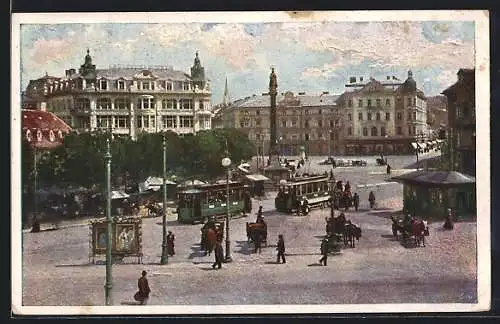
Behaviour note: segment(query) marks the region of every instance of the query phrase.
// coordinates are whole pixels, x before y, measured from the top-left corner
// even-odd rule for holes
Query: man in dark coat
[[[285,254],[285,246],[284,239],[282,234],[279,234],[278,238],[277,249],[278,252],[277,257],[277,263],[280,263],[280,258],[282,259],[283,263],[286,263]]]
[[[451,230],[455,227],[454,226],[452,219],[452,212],[451,208],[448,208],[447,213],[447,215],[445,217],[445,222],[443,226],[444,229]]]
[[[369,202],[370,208],[371,210],[374,206],[375,202],[375,196],[373,192],[374,191],[370,191],[369,196]]]
[[[355,209],[355,211],[358,211],[359,205],[359,195],[356,193],[355,192],[353,198],[353,202]]]
[[[386,167],[387,174],[391,174],[391,167],[388,163],[387,165],[387,169]]]
[[[217,240],[215,247],[215,261],[212,265],[212,267],[214,270],[217,265],[217,269],[221,269],[222,264],[223,260],[223,249],[222,245],[221,240]]]
[[[175,235],[170,231],[168,231],[167,240],[167,253],[171,256],[175,255]]]
[[[134,299],[140,302],[141,305],[146,305],[149,298],[149,294],[151,291],[149,287],[148,281],[146,277],[147,273],[146,271],[142,271],[142,276],[138,280],[138,287],[139,291],[134,295]]]
[[[327,265],[328,252],[328,248],[327,243],[328,245],[328,241],[325,237],[325,239],[323,239],[320,247],[320,251],[322,255],[322,257],[319,261],[319,263],[325,266]]]

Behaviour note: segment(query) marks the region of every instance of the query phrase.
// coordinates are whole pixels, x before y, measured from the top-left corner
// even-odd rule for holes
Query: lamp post
[[[107,137],[106,144],[106,152],[104,157],[106,164],[106,210],[107,232],[106,239],[107,237],[106,250],[106,273],[105,294],[105,298],[106,306],[112,305],[112,294],[111,296],[112,288],[112,230],[111,199],[111,160],[112,158],[110,150],[110,141]]]
[[[167,222],[166,218],[167,210],[167,193],[166,170],[166,137],[164,132],[163,135],[163,203],[162,226],[162,251],[160,263],[162,265],[168,264],[167,243]]]
[[[332,132],[333,134],[332,130],[329,130],[328,133],[328,161],[330,161],[331,157],[331,142]]]
[[[226,170],[226,242],[225,240],[226,247],[226,251],[225,262],[230,262],[232,261],[230,249],[229,227],[229,217],[230,209],[229,205],[230,201],[229,196],[229,166],[230,166],[232,162],[230,158],[226,156],[226,157],[222,159],[222,166],[227,169]],[[226,149],[226,155],[228,155],[227,148]],[[226,148],[227,146],[227,141],[226,143]]]

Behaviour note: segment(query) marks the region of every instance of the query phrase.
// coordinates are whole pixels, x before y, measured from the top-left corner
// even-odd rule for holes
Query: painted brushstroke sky
[[[206,23],[144,24],[134,23],[21,25],[21,86],[24,90],[30,80],[46,75],[63,76],[65,69],[79,68],[89,47],[96,68],[105,68],[113,64],[136,65],[170,65],[177,69],[188,73],[197,50],[207,75],[212,82],[213,104],[221,103],[223,97],[225,78],[229,79],[229,97],[233,100],[267,91],[270,66],[275,66],[278,77],[279,92],[293,91],[342,93],[350,76],[373,77],[380,80],[393,75],[402,80],[406,79],[407,71],[411,69],[418,86],[429,96],[437,95],[456,80],[456,72],[463,67],[474,68],[474,22],[460,21],[391,22],[324,22],[302,23]]]

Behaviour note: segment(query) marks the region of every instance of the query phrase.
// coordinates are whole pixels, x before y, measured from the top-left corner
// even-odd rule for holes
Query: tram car
[[[192,224],[201,223],[205,223],[210,219],[220,220],[224,218],[227,212],[226,198],[227,190],[226,183],[219,183],[215,184],[204,184],[196,185],[188,189],[179,192],[177,198],[177,209],[178,221],[181,223],[188,223]],[[248,186],[245,186],[243,182],[237,182],[229,181],[229,215],[241,215],[245,216],[253,210]]]
[[[328,175],[315,175],[313,176],[306,176],[293,178],[282,183],[280,185],[278,193],[275,199],[275,207],[278,211],[288,213],[296,212],[299,214],[301,213],[307,215],[311,209],[316,207],[323,208],[328,206],[331,196],[331,192],[333,188],[333,183]]]

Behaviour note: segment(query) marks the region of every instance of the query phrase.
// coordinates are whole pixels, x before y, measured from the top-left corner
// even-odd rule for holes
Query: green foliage
[[[195,178],[208,180],[225,174],[220,161],[226,156],[226,139],[229,156],[233,160],[233,165],[237,165],[240,161],[249,159],[254,153],[255,149],[245,134],[233,129],[217,129],[198,132],[196,136],[189,134],[180,136],[173,132],[169,132],[165,134],[167,149],[167,176],[171,179],[174,174],[177,180],[191,179]],[[104,132],[81,133],[73,133],[66,136],[62,145],[51,151],[44,153],[38,161],[38,171],[40,182],[46,184],[62,185],[69,184],[87,187],[94,185],[102,186],[105,182],[105,164],[104,155],[106,151],[106,140],[110,136]],[[143,133],[138,135],[137,141],[126,138],[115,138],[110,141],[112,157],[111,167],[112,173],[112,180],[114,184],[122,183],[125,177],[129,183],[142,181],[148,176],[163,176],[163,135]],[[33,155],[29,145],[23,145],[23,173],[28,183],[31,179],[33,164]]]

